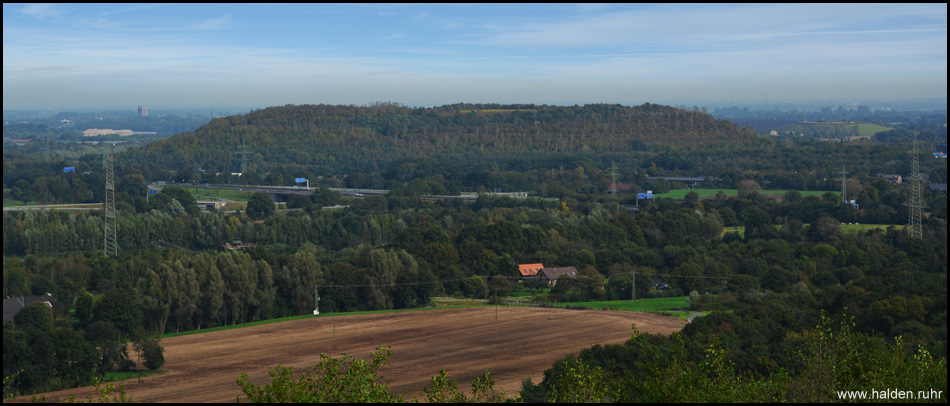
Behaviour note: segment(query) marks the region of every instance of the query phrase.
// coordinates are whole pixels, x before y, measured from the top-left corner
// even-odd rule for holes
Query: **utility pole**
[[[845,170],[844,165],[841,172],[838,173],[842,175],[841,181],[842,179],[842,202],[846,204],[847,204],[846,191],[846,180],[847,180],[846,176],[847,172]]]
[[[633,272],[632,270],[632,275],[631,294],[631,302],[635,301],[635,286],[636,274],[635,269]]]
[[[320,299],[318,293],[318,288],[319,287],[315,286],[315,308],[313,312],[314,315],[319,315],[318,304],[318,303]]]
[[[612,188],[615,198],[618,192],[617,189],[617,185],[616,181],[617,175],[616,171],[615,164],[616,163],[612,162],[611,172],[612,178]]]

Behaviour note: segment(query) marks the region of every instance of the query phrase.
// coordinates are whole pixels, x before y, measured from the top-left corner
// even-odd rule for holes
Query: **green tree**
[[[685,201],[690,203],[694,203],[699,201],[699,195],[696,191],[692,190],[691,190],[685,195],[684,199]]]
[[[47,332],[53,329],[53,316],[51,307],[47,304],[43,302],[34,302],[20,309],[14,316],[13,320],[18,329],[36,329]]]
[[[157,208],[161,210],[165,210],[169,203],[173,201],[178,201],[185,212],[196,217],[200,211],[194,198],[188,190],[179,186],[170,185],[163,188],[158,195],[152,198],[152,207]]]
[[[279,366],[267,370],[273,379],[271,383],[260,385],[250,382],[247,373],[241,374],[237,382],[249,402],[256,403],[355,403],[384,402],[393,403],[402,401],[401,397],[390,392],[388,385],[382,383],[379,371],[383,366],[388,365],[392,350],[388,347],[379,346],[370,360],[354,359],[344,353],[342,358],[333,358],[324,353],[320,355],[320,361],[306,372],[294,378],[294,367]]]
[[[133,292],[125,288],[117,288],[106,293],[100,300],[94,309],[94,314],[93,321],[104,321],[112,323],[119,331],[127,336],[131,334],[135,328],[141,325],[143,316],[139,302]]]
[[[85,288],[81,288],[75,302],[75,316],[79,321],[84,322],[88,321],[92,316],[92,312],[94,301],[92,295],[87,292]]]
[[[323,186],[316,186],[310,197],[312,202],[319,207],[333,206],[339,204],[342,197],[340,193],[329,189]]]
[[[423,395],[427,403],[501,403],[507,400],[504,390],[495,391],[494,386],[494,381],[490,376],[490,371],[488,370],[481,376],[473,380],[471,389],[472,397],[468,398],[464,393],[459,391],[457,379],[448,379],[445,369],[441,369],[439,375],[431,378],[432,386],[423,390]]]
[[[575,358],[571,357],[562,364],[557,377],[547,384],[550,389],[550,401],[557,403],[606,403],[618,401],[619,395],[617,380],[611,378],[608,372],[597,366],[591,366]]]
[[[267,193],[261,192],[255,192],[250,198],[248,202],[246,211],[248,216],[249,217],[254,220],[260,220],[268,217],[274,213],[274,204]]]
[[[151,370],[156,370],[162,367],[165,362],[163,347],[156,341],[152,340],[148,340],[141,343],[139,347],[144,359],[144,365]]]

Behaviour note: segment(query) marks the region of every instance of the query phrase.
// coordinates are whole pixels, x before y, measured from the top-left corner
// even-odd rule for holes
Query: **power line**
[[[342,285],[321,285],[327,288],[360,288],[386,286],[412,286],[437,283],[454,282],[460,282],[469,280],[470,278],[458,279],[436,280],[413,282],[385,284],[364,284]],[[761,278],[747,275],[736,275],[727,277],[707,276],[678,275],[668,274],[652,274],[652,276],[658,276],[682,278],[705,279],[731,279],[737,276],[747,276],[756,279]],[[493,276],[475,275],[485,279],[498,277],[508,279],[512,279],[521,280],[521,277],[517,277],[498,275]],[[581,276],[576,277],[582,279],[587,277]]]

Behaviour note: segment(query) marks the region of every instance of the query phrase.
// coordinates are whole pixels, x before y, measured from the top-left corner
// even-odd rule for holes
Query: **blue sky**
[[[3,4],[3,109],[55,108],[185,108],[214,106],[264,106],[291,104],[362,104],[388,100],[416,107],[462,102],[559,104],[612,103],[628,104],[784,100],[890,100],[947,97],[947,4],[726,4],[541,5],[473,4],[366,4],[270,5],[236,4],[177,5],[167,4]]]

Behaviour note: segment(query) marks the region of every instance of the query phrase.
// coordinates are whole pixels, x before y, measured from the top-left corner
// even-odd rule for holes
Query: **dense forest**
[[[132,176],[149,181],[199,182],[229,184],[291,185],[296,177],[333,187],[394,189],[411,184],[420,194],[458,194],[463,191],[527,191],[542,197],[587,199],[610,188],[611,168],[616,167],[618,181],[636,184],[636,191],[651,190],[660,192],[685,186],[647,178],[654,176],[714,176],[720,180],[702,186],[735,189],[742,180],[753,180],[766,189],[840,190],[839,173],[844,167],[854,182],[869,186],[877,174],[909,174],[910,129],[902,128],[881,135],[879,143],[870,140],[846,143],[756,137],[752,131],[702,113],[649,104],[641,106],[595,105],[568,107],[521,105],[453,105],[427,109],[382,103],[367,107],[311,105],[276,107],[214,120],[209,125],[139,148],[121,143],[115,149],[121,191],[144,197],[145,187],[133,185]],[[35,144],[32,151],[5,151],[3,182],[10,199],[43,203],[85,203],[102,201],[102,158],[82,148],[65,155],[57,146],[51,159],[43,156]],[[931,183],[946,183],[946,165],[924,155],[920,167]],[[573,180],[565,182],[565,170],[579,170]],[[240,176],[231,175],[240,171],[245,157],[248,170]],[[75,167],[77,172],[63,174],[63,167]]]
[[[922,239],[907,232],[909,184],[895,185],[872,175],[882,172],[908,173],[907,145],[770,140],[704,114],[654,105],[565,107],[460,105],[417,110],[386,104],[371,107],[289,106],[216,120],[201,129],[117,155],[118,256],[102,256],[103,223],[101,211],[4,211],[4,296],[47,296],[54,306],[48,314],[35,308],[4,329],[4,377],[15,375],[19,393],[31,393],[90,383],[94,376],[128,367],[129,357],[117,344],[131,340],[150,350],[148,336],[310,313],[317,288],[322,312],[408,308],[428,305],[434,296],[460,296],[496,300],[515,288],[537,289],[536,301],[630,300],[632,287],[637,297],[689,295],[693,309],[714,311],[670,338],[636,334],[626,345],[598,346],[556,363],[540,383],[525,382],[523,400],[585,400],[566,396],[564,386],[580,375],[594,380],[592,400],[826,400],[829,386],[806,386],[822,359],[848,368],[823,383],[862,375],[863,368],[892,368],[893,374],[869,375],[862,385],[889,384],[941,366],[946,393],[946,191],[925,190]],[[325,176],[311,196],[293,201],[294,211],[247,210],[235,213],[201,211],[186,189],[170,185],[146,199],[146,180],[162,180],[161,174],[195,176],[191,166],[229,165],[242,138],[255,148],[254,161],[262,182],[292,176]],[[25,201],[101,201],[105,182],[101,173],[53,173],[45,162],[4,159],[4,184]],[[701,173],[721,178],[716,186],[737,186],[740,196],[645,200],[633,211],[631,194],[608,195],[614,158],[622,181],[634,183],[631,192],[685,187],[646,176]],[[575,266],[581,277],[561,281],[553,288],[518,280],[518,263],[541,263],[550,266]],[[473,202],[422,199],[423,195],[479,189],[531,190],[526,200],[483,195]],[[712,383],[747,385],[749,397],[714,397],[715,387],[683,397],[668,397],[704,376]],[[849,162],[848,194],[859,207],[843,204],[839,195],[804,196],[796,190],[840,190],[841,162]],[[325,186],[390,188],[386,197],[343,198]],[[826,330],[848,340],[832,343],[857,352],[842,361],[821,351]],[[932,183],[946,180],[946,161],[920,160]],[[781,199],[767,198],[761,188],[790,188]],[[881,224],[862,231],[846,232],[841,223]],[[655,277],[669,283],[668,291],[652,291]],[[82,162],[101,168],[100,156],[87,156]],[[623,376],[643,376],[635,385]],[[244,250],[227,249],[240,240]],[[744,232],[723,232],[740,225]],[[941,381],[930,376],[920,384]]]
[[[526,170],[551,167],[551,159],[559,154],[577,154],[582,156],[613,155],[644,149],[651,145],[689,144],[698,146],[735,145],[753,139],[755,134],[705,114],[651,104],[635,107],[615,105],[590,105],[579,107],[480,105],[453,105],[434,108],[411,108],[392,103],[381,103],[368,107],[311,105],[274,107],[216,120],[192,133],[185,133],[127,155],[119,161],[149,163],[142,171],[149,171],[199,167],[218,172],[237,172],[240,167],[238,150],[244,145],[248,147],[251,167],[261,174],[280,166],[289,172],[301,170],[320,176],[386,171],[398,161],[442,161],[441,169],[452,166],[504,164],[513,170]]]

